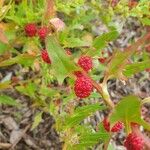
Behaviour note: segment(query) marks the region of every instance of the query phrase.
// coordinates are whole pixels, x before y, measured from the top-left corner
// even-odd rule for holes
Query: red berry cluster
[[[108,132],[112,131],[110,132],[119,132],[123,127],[123,123],[121,122],[117,122],[112,128],[111,130],[110,128],[110,124],[107,118],[104,118],[103,123],[103,125],[106,131]]]
[[[87,72],[93,68],[92,58],[89,56],[81,56],[78,61],[78,65],[82,68]]]
[[[26,24],[24,28],[26,35],[30,37],[36,36],[38,33],[39,38],[43,40],[44,40],[48,33],[48,28],[46,27],[45,26],[38,29],[39,28],[35,25],[37,24],[31,23],[27,24]]]
[[[125,140],[124,145],[127,149],[128,150],[142,150],[143,148],[144,143],[143,139],[134,133],[130,133]]]
[[[78,72],[78,76],[76,82],[75,80],[74,90],[77,97],[81,98],[85,98],[89,96],[90,96],[90,95],[93,90],[93,86],[91,80],[92,79],[88,79],[90,78],[84,76]]]
[[[82,72],[78,71],[77,71],[73,74],[75,74],[77,78],[75,82],[74,89],[76,96],[80,98],[85,98],[89,96],[90,96],[90,95],[93,90],[93,85],[91,79],[83,75]],[[90,56],[81,56],[78,61],[78,65],[84,70],[87,72],[92,69],[93,66],[92,59]]]
[[[51,64],[51,61],[48,54],[47,50],[42,50],[41,54],[42,60],[48,64]]]

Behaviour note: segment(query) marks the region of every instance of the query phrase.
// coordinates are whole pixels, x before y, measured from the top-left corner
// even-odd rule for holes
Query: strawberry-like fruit
[[[48,33],[48,28],[44,26],[45,27],[41,27],[38,31],[38,35],[40,39],[44,40],[46,37]]]
[[[37,29],[36,24],[32,23],[29,23],[28,25],[27,23],[24,29],[27,36],[32,37],[36,35],[37,31]]]
[[[142,150],[144,145],[144,142],[142,138],[138,136],[134,133],[130,133],[126,138],[124,143],[124,147],[125,146],[127,150]]]
[[[91,69],[92,69],[93,66],[92,59],[90,56],[81,56],[79,60],[78,61],[78,65],[82,68],[87,72]]]
[[[103,123],[103,125],[106,131],[108,132],[112,131],[110,132],[119,132],[123,127],[123,123],[122,122],[118,122],[113,126],[111,130],[110,129],[110,124],[107,118],[104,118]]]
[[[42,60],[48,64],[51,64],[51,61],[48,54],[47,50],[42,50],[41,54]]]
[[[91,81],[88,77],[82,76],[81,77],[77,77],[76,82],[75,80],[74,90],[77,97],[81,98],[85,98],[89,96],[93,90],[93,86]]]

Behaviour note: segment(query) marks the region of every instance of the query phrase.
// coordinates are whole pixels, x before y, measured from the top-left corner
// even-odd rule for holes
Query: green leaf
[[[128,131],[130,131],[131,127],[131,122],[137,123],[141,125],[148,130],[150,130],[150,125],[141,118],[141,103],[138,97],[132,95],[125,97],[116,105],[116,106],[110,117],[110,122],[112,127],[117,121],[120,121],[124,123],[127,130]]]
[[[58,44],[56,40],[53,36],[49,36],[46,40],[46,47],[48,51],[49,57],[51,58],[52,62],[52,68],[54,75],[58,80],[59,83],[62,83],[65,78],[71,73],[76,70],[77,70],[77,68],[73,61],[68,57],[67,56],[63,48]]]
[[[143,71],[148,68],[149,68],[150,60],[147,60],[142,62],[138,62],[128,65],[126,65],[125,70],[123,72],[124,75],[128,77],[129,77],[135,74],[136,73]]]
[[[127,51],[123,52],[118,50],[115,52],[114,53],[111,60],[107,66],[107,70],[108,78],[116,77],[120,77],[121,73],[122,75],[122,70],[124,69],[127,62],[127,59],[136,51]]]
[[[77,149],[83,148],[87,149],[87,147],[92,146],[93,146],[99,142],[101,141],[106,142],[110,137],[109,131],[108,133],[104,128],[103,124],[101,123],[99,127],[99,131],[95,133],[94,134],[92,129],[90,132],[91,133],[85,133],[85,132],[80,135],[79,138],[79,144],[75,145],[75,147],[79,148]]]
[[[18,86],[16,87],[17,91],[18,91],[24,94],[25,95],[29,96],[33,98],[35,97],[35,92],[37,89],[37,85],[33,83],[29,83],[24,86]]]
[[[128,47],[123,51],[119,51],[119,50],[114,53],[111,59],[111,60],[107,66],[107,70],[106,71],[107,75],[107,79],[104,80],[107,80],[109,78],[115,77],[122,78],[124,77],[122,71],[123,73],[123,71],[125,67],[128,62],[128,60],[136,51],[138,47],[144,43],[147,38],[147,35],[145,35],[145,36],[141,38],[134,43],[130,46]]]
[[[74,126],[78,124],[82,121],[83,121],[83,119],[91,115],[98,110],[103,110],[107,108],[103,106],[100,106],[100,104],[92,104],[90,105],[84,106],[76,109],[73,115],[67,117],[65,121],[65,128],[69,128]]]
[[[83,47],[90,46],[90,44],[84,41],[79,39],[80,38],[72,38],[74,37],[65,39],[64,43],[63,43],[65,46],[66,47],[72,48],[77,47]]]
[[[99,133],[94,133],[82,135],[79,140],[81,142],[75,146],[82,146],[80,145],[87,147],[92,146],[96,144],[102,140],[105,140],[109,138],[109,134],[105,133],[97,132]]]
[[[107,33],[105,33],[95,38],[95,40],[93,42],[93,47],[97,48],[95,49],[97,50],[93,50],[93,49],[88,52],[87,54],[94,56],[98,54],[99,54],[100,50],[101,49],[105,47],[106,47],[107,43],[111,41],[116,39],[118,36],[119,35],[117,31],[115,30],[113,30]]]
[[[148,25],[149,27],[150,23],[150,19],[148,18],[142,18],[141,21],[144,25]]]
[[[6,105],[15,106],[19,106],[21,104],[19,104],[12,98],[6,95],[0,95],[0,105],[3,105],[1,104]]]
[[[7,60],[3,61],[0,63],[0,67],[4,67],[12,65],[17,63],[27,66],[31,66],[31,65],[33,62],[35,58],[35,57],[32,56],[27,54],[22,54],[20,55],[19,55],[13,58],[11,58]]]
[[[5,44],[0,41],[0,55],[1,55],[8,49],[8,45]]]
[[[31,130],[35,129],[40,123],[42,120],[42,116],[43,112],[38,112],[40,113],[37,113],[34,119],[34,121],[32,125]]]

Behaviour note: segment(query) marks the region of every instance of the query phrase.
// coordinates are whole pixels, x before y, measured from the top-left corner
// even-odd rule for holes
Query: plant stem
[[[100,93],[103,98],[104,102],[111,108],[109,109],[113,109],[114,108],[114,104],[111,100],[107,89],[107,86],[105,85],[102,86],[92,79],[91,78],[91,77],[88,76],[90,75],[86,74],[88,73],[83,70],[82,72],[84,73],[82,74],[90,78],[91,80],[93,85],[98,92]]]

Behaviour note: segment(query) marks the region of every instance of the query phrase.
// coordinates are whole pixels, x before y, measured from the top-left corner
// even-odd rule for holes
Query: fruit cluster
[[[45,26],[38,28],[35,23],[28,23],[30,24],[26,24],[24,29],[27,36],[32,37],[38,35],[41,40],[44,40],[48,34],[48,28]]]

